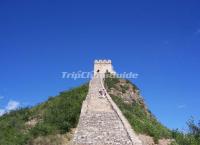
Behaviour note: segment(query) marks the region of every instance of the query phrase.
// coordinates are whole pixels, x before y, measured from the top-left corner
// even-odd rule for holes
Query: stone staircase
[[[80,117],[78,126],[74,136],[73,143],[71,144],[76,145],[131,145],[142,145],[141,141],[139,139],[132,129],[128,122],[122,114],[118,107],[116,105],[112,100],[108,93],[106,91],[103,84],[103,80],[100,76],[96,75],[90,82],[89,87],[89,91],[85,101],[83,103]]]

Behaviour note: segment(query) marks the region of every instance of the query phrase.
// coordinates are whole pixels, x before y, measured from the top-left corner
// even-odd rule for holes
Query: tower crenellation
[[[111,64],[112,63],[111,60],[104,60],[106,59],[102,60],[101,59],[99,60],[95,60],[95,64]]]

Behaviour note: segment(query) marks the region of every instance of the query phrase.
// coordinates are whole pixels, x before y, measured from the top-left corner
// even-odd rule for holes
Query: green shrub
[[[197,124],[195,124],[193,119],[190,119],[187,123],[189,131],[188,133],[184,133],[178,130],[173,130],[172,132],[172,136],[175,140],[176,141],[171,144],[173,145],[178,145],[176,144],[181,145],[200,145],[200,122]]]
[[[122,93],[126,93],[126,92],[129,88],[130,87],[126,84],[124,85],[120,85],[120,87],[122,91]]]
[[[31,114],[28,108],[24,108],[23,110],[22,108],[15,111],[11,111],[10,113],[6,114],[1,117],[0,118],[0,144],[3,145],[17,145],[26,144],[28,139],[29,139],[29,135],[24,132],[25,128],[25,125],[24,125],[28,118]]]
[[[128,120],[136,132],[141,133],[147,134],[153,137],[155,142],[158,142],[158,139],[165,138],[169,138],[171,137],[171,133],[170,130],[163,126],[154,118],[149,117],[145,112],[142,106],[139,104],[135,102],[132,104],[131,105],[124,103],[121,97],[111,95],[111,96],[114,101],[118,106],[122,112]]]
[[[105,79],[106,77],[104,84],[105,84],[107,88],[111,89],[112,88],[116,88],[116,85],[119,81],[120,80],[113,75],[108,72],[105,74]]]
[[[30,133],[33,137],[44,136],[54,133],[56,133],[56,127],[51,125],[52,124],[42,123],[38,123],[37,125],[30,130]]]
[[[156,119],[152,114],[148,115],[140,102],[133,102],[133,104],[126,104],[120,96],[115,96],[111,94],[111,96],[113,100],[120,109],[131,125],[136,132],[146,134],[151,136],[154,138],[154,142],[158,144],[158,140],[162,138],[170,138],[171,136],[171,131],[165,127],[159,122]],[[105,79],[105,84],[109,90],[111,88],[108,86],[115,86],[117,82],[119,82],[119,80],[117,81],[113,81],[113,78],[109,78],[109,77]],[[139,90],[134,84],[133,88]],[[122,89],[126,89],[128,88],[123,88],[122,86]],[[129,80],[128,83],[130,83]],[[115,79],[117,79],[116,77]]]
[[[58,133],[66,133],[72,128],[76,127],[80,114],[82,103],[86,96],[88,91],[88,84],[79,87],[68,91],[61,92],[58,96],[54,97],[50,97],[47,101],[36,106],[31,108],[22,108],[15,111],[11,111],[11,112],[0,117],[0,145],[21,145],[30,144],[32,140],[40,136],[45,136],[52,135]],[[26,122],[35,119],[39,122],[31,128],[27,127]]]

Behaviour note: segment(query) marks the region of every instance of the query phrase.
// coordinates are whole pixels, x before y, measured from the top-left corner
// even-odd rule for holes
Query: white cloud
[[[4,109],[0,109],[0,116],[2,116],[5,112],[5,110]]]
[[[4,109],[0,109],[0,116],[1,116],[5,113],[10,111],[13,110],[17,109],[20,105],[20,103],[16,101],[12,100],[10,100],[7,105]]]
[[[20,104],[19,102],[12,100],[10,100],[7,105],[6,108],[7,112],[8,111],[14,110],[18,108]]]

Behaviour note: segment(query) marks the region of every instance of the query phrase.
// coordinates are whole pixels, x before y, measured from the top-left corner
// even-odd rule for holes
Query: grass
[[[193,119],[191,119],[187,122],[188,128],[188,132],[186,133],[181,132],[183,131],[175,130],[170,130],[161,124],[151,112],[150,110],[146,110],[141,102],[135,101],[131,104],[129,104],[125,103],[121,96],[117,96],[110,94],[113,100],[117,105],[120,109],[131,125],[134,130],[138,133],[145,134],[150,136],[153,137],[155,143],[158,143],[158,140],[164,138],[172,138],[175,140],[170,144],[173,145],[200,145],[200,120],[198,124],[195,124]],[[119,85],[118,83],[120,82],[119,79],[112,76],[111,78],[107,77],[106,78],[104,82],[107,89],[120,89],[115,86],[120,86],[122,93],[124,93],[128,90],[126,83],[125,85]],[[125,80],[127,84],[131,84],[134,92],[138,92],[139,88],[134,84],[128,80]]]
[[[178,130],[173,130],[172,133],[172,137],[176,140],[171,144],[174,145],[200,145],[200,120],[198,124],[195,124],[193,119],[191,119],[187,122],[188,128],[189,131],[186,133],[184,133]]]
[[[28,144],[30,145],[34,144],[34,141],[39,142],[42,144],[49,144],[50,141],[52,145],[53,144],[57,144],[56,135],[60,134],[64,134],[68,132],[73,128],[77,126],[78,121],[80,114],[82,103],[86,96],[88,91],[88,84],[86,84],[74,89],[67,91],[62,92],[58,95],[54,97],[50,97],[47,101],[38,105],[34,107],[28,108],[22,108],[3,115],[0,118],[0,145],[24,145]],[[184,133],[178,130],[174,130],[172,131],[168,129],[159,122],[149,110],[145,110],[140,101],[136,101],[131,104],[124,103],[124,100],[119,96],[111,95],[112,99],[117,105],[125,116],[135,131],[138,133],[146,134],[154,138],[156,144],[160,138],[169,138],[173,137],[175,140],[171,145],[200,145],[200,122],[196,125],[193,120],[189,120],[187,124],[189,131],[188,133]],[[108,89],[116,89],[117,83],[120,83],[119,79],[112,76],[112,78],[105,78],[105,84]],[[36,124],[31,127],[27,126],[27,122],[32,120],[37,120]],[[128,85],[120,85],[121,89],[124,93],[128,89]],[[128,80],[127,83],[132,84],[133,90],[139,90],[137,86],[133,84]]]
[[[146,113],[149,110],[145,110],[144,106],[137,101],[135,101],[131,104],[129,104],[125,103],[121,96],[115,96],[111,94],[111,96],[113,100],[117,105],[120,109],[131,125],[134,130],[138,133],[146,134],[153,137],[154,138],[154,142],[157,143],[159,139],[166,138],[171,138],[171,131],[160,123],[161,122],[158,122],[156,118],[150,112],[150,115]],[[120,82],[118,78],[111,78],[107,77],[104,82],[106,87],[109,89],[113,88],[115,89],[116,84]],[[126,81],[127,84],[132,84],[133,90],[139,90],[137,86],[131,83],[129,82],[131,81]],[[128,88],[126,87],[127,85],[122,86],[121,84],[120,86],[124,93]]]
[[[154,118],[150,116],[148,116],[141,105],[135,102],[133,104],[129,104],[125,103],[124,102],[121,97],[111,95],[111,96],[113,100],[117,105],[120,109],[131,125],[136,132],[139,133],[146,134],[153,137],[155,142],[157,143],[159,139],[164,138],[169,138],[171,137],[171,133],[170,130],[165,127]]]
[[[30,144],[36,138],[42,136],[47,136],[55,134],[63,134],[70,131],[70,129],[76,127],[80,114],[82,103],[86,96],[88,91],[88,84],[79,87],[65,92],[60,93],[59,95],[54,97],[50,97],[49,100],[34,107],[30,108],[22,108],[4,115],[0,119],[0,145],[21,145]],[[37,124],[31,128],[27,127],[26,123],[32,119],[38,120]]]
[[[115,77],[111,74],[110,73],[106,73],[105,77],[106,76],[105,78],[109,78],[110,79],[105,79],[105,82],[104,82],[106,85],[108,89],[115,88],[116,88],[116,87],[115,83],[116,85],[119,81],[119,79]]]

